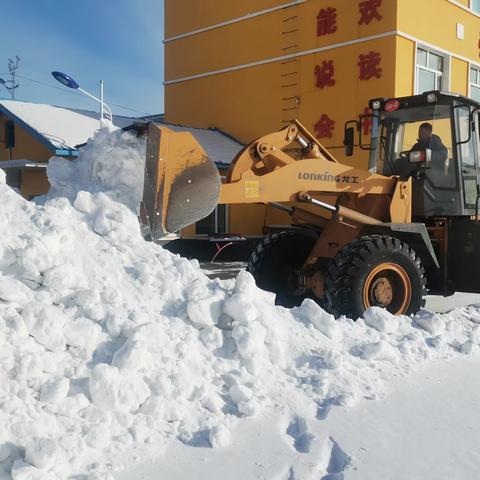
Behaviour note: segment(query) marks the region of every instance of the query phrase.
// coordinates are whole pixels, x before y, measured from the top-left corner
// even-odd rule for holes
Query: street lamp
[[[102,79],[100,82],[100,99],[94,96],[82,89],[79,85],[73,78],[66,74],[58,71],[52,71],[52,75],[57,81],[61,83],[65,86],[73,89],[78,90],[87,96],[100,103],[101,108],[100,115],[100,123],[102,126],[102,122],[105,118],[111,124],[113,117],[111,110],[108,105],[104,103],[103,96],[103,89],[104,83]]]

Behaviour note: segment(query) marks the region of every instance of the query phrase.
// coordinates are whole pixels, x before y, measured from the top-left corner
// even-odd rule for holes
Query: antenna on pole
[[[3,85],[10,94],[12,100],[15,100],[15,90],[20,86],[16,81],[16,71],[18,67],[21,60],[17,54],[14,59],[10,58],[8,60],[8,65],[10,76],[10,80],[5,80],[2,78],[0,78],[0,85]]]

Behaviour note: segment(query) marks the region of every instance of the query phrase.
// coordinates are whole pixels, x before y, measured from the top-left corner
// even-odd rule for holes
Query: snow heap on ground
[[[109,472],[120,469],[124,452],[138,452],[138,458],[160,453],[171,441],[222,448],[230,443],[237,423],[268,410],[293,420],[288,431],[295,431],[296,444],[308,437],[308,419],[325,418],[331,405],[349,405],[359,398],[377,398],[391,377],[404,374],[430,360],[478,350],[480,310],[473,307],[442,316],[424,310],[414,318],[396,318],[379,309],[371,309],[360,320],[335,319],[310,300],[291,310],[274,306],[274,296],[257,288],[250,274],[243,272],[233,281],[208,280],[195,263],[142,240],[135,212],[141,192],[141,166],[145,149],[144,141],[127,132],[102,130],[74,162],[54,159],[48,169],[53,189],[41,206],[25,201],[1,181],[0,248],[0,471],[20,480],[83,478],[91,480],[112,478]]]

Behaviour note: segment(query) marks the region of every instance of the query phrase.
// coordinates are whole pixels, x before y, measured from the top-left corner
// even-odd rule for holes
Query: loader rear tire
[[[385,236],[370,236],[357,239],[344,247],[330,262],[325,279],[325,307],[336,316],[345,315],[353,319],[357,319],[370,307],[376,306],[385,308],[391,313],[397,315],[413,315],[425,305],[426,279],[425,272],[420,259],[413,250],[405,243],[396,238]]]
[[[295,272],[302,267],[316,242],[316,236],[294,231],[285,232],[275,233],[263,239],[257,246],[250,257],[247,269],[254,277],[259,288],[276,293],[276,304],[288,307],[299,306],[308,294],[295,294],[297,287]]]

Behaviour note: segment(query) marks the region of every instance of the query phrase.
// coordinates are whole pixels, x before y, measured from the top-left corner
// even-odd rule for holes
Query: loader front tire
[[[262,239],[253,252],[249,260],[247,269],[254,277],[258,287],[276,294],[276,304],[288,307],[300,305],[307,295],[297,292],[296,271],[301,269],[316,242],[315,234],[311,236],[306,233],[294,231],[275,233]]]
[[[390,313],[397,315],[413,315],[425,305],[426,279],[425,272],[420,259],[413,250],[405,243],[396,238],[385,236],[369,236],[357,239],[344,247],[330,262],[325,279],[325,304],[327,309],[336,316],[345,315],[353,319],[362,316],[365,310],[374,306],[386,308]]]

